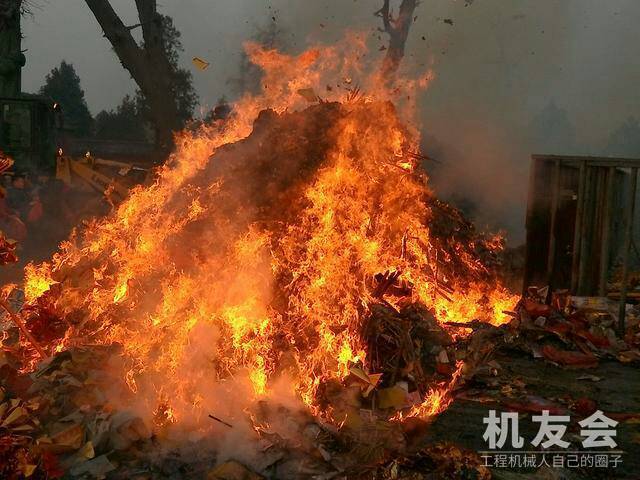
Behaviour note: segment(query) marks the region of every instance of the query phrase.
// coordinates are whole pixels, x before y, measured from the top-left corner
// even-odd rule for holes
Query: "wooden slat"
[[[624,338],[625,330],[626,300],[627,296],[629,269],[630,251],[633,233],[633,221],[635,206],[637,183],[637,178],[638,168],[633,168],[631,172],[630,192],[627,201],[624,241],[622,255],[623,255],[622,264],[623,269],[622,276],[620,294],[619,314],[618,321],[618,332],[620,338]]]
[[[579,156],[546,155],[535,154],[531,156],[535,160],[552,161],[559,160],[564,164],[570,165],[578,167],[581,163],[586,162],[589,166],[609,167],[614,166],[620,168],[629,168],[640,167],[640,158],[607,157]]]
[[[547,284],[550,285],[550,289],[553,290],[551,285],[554,272],[556,248],[556,238],[555,231],[559,199],[560,183],[560,169],[561,163],[559,159],[554,161],[553,174],[552,198],[550,208],[550,227],[548,247],[547,270]]]
[[[577,200],[573,246],[572,268],[571,283],[571,294],[578,294],[579,265],[581,246],[582,219],[583,215],[586,178],[587,168],[586,163],[582,162],[579,166],[579,182]]]
[[[611,234],[611,214],[613,199],[614,180],[616,173],[616,167],[610,167],[607,169],[602,220],[600,259],[599,274],[598,295],[603,297],[606,293],[608,272],[609,267]]]
[[[593,167],[587,166],[586,180],[585,184],[584,195],[583,209],[580,234],[580,255],[578,269],[578,282],[577,289],[578,295],[584,295],[588,294],[588,263],[591,259],[593,241],[592,237],[593,229],[593,216],[595,209],[595,188],[597,180],[597,170]]]

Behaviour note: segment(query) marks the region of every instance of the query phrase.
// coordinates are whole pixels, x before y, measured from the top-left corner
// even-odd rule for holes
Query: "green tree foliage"
[[[181,41],[181,34],[175,26],[171,17],[164,15],[162,16],[163,26],[163,42],[167,58],[172,68],[173,79],[172,80],[172,92],[177,104],[180,123],[183,127],[193,116],[194,111],[199,101],[198,96],[193,85],[192,73],[185,69],[179,67],[179,61],[180,53],[184,51]],[[136,93],[136,101],[138,113],[147,121],[150,119],[149,106],[142,92],[139,89]]]
[[[95,137],[104,140],[118,140],[141,141],[147,140],[144,122],[139,113],[135,100],[128,95],[123,98],[120,105],[117,106],[115,110],[106,111],[102,111],[97,114],[95,120]]]
[[[63,60],[59,67],[52,69],[45,79],[45,84],[39,89],[39,94],[51,98],[61,106],[65,123],[65,128],[69,129],[79,135],[88,136],[92,130],[93,119],[87,105],[81,85],[80,79],[75,70],[73,65]]]

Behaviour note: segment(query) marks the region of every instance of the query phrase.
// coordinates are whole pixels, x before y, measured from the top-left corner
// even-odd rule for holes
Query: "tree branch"
[[[383,63],[382,70],[383,75],[388,81],[392,80],[404,56],[406,42],[413,19],[414,12],[419,3],[419,0],[402,0],[399,10],[398,17],[394,19],[391,12],[390,4],[390,0],[384,0],[383,7],[374,14],[382,18],[383,21],[384,31],[390,36],[389,47]]]
[[[172,74],[172,68],[166,53],[164,42],[164,28],[162,15],[157,12],[157,4],[156,0],[135,0],[142,29],[144,44],[144,50],[149,58],[163,73],[164,80],[169,82]]]
[[[155,25],[158,20],[156,0],[135,0],[137,10],[142,28],[144,41],[145,45],[145,49],[153,48],[158,42],[156,31]]]
[[[130,73],[138,85],[142,79],[144,67],[142,63],[142,50],[136,42],[130,32],[130,28],[126,27],[112,7],[108,0],[85,0],[100,25],[105,35],[113,47],[122,64]]]
[[[383,21],[384,31],[388,33],[392,32],[391,20],[390,7],[390,0],[384,0],[384,3],[381,9],[375,12],[375,15],[382,18]]]
[[[156,0],[135,0],[143,33],[144,45],[140,47],[131,34],[132,27],[125,26],[112,7],[109,0],[85,0],[101,27],[124,68],[128,70],[149,104],[150,116],[156,131],[156,143],[162,149],[168,149],[172,142],[172,131],[176,130],[180,125],[178,108],[172,88],[175,76],[164,46],[164,26],[163,17],[156,10]]]

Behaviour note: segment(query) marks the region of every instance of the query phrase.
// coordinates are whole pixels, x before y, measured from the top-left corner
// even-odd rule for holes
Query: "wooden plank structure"
[[[608,294],[607,288],[611,271],[615,266],[621,266],[622,273],[620,293],[619,328],[624,329],[625,315],[633,240],[637,177],[640,159],[544,155],[532,155],[526,225],[527,237],[524,287],[531,285],[549,285],[551,290],[568,289],[572,295],[585,296],[604,296]]]

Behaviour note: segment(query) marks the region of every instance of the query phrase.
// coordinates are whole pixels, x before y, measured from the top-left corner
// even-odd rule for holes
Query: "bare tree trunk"
[[[405,53],[405,45],[409,33],[410,27],[414,20],[414,12],[418,4],[418,0],[402,0],[397,18],[393,18],[390,5],[390,0],[384,0],[383,7],[374,14],[382,18],[384,28],[380,30],[390,35],[389,46],[382,67],[382,73],[387,82],[391,83],[395,77],[397,71]]]
[[[178,108],[172,88],[173,71],[166,54],[163,42],[163,28],[162,17],[157,11],[156,0],[135,0],[140,21],[138,25],[130,27],[125,26],[112,7],[108,0],[85,0],[104,32],[124,68],[128,70],[147,100],[155,130],[157,147],[166,152],[172,145],[172,132],[180,127]],[[138,45],[131,34],[131,29],[142,26],[144,47]]]

